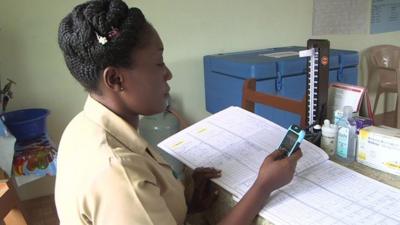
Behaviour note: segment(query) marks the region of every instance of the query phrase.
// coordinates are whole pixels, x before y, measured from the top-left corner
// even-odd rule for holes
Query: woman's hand
[[[251,222],[265,204],[265,202],[273,191],[287,184],[292,180],[298,159],[300,159],[302,155],[301,150],[299,149],[289,157],[284,157],[284,151],[280,150],[276,150],[266,157],[259,170],[258,176],[255,182],[238,203],[218,224],[223,225],[237,225],[251,224]]]
[[[217,178],[221,176],[221,171],[214,168],[207,168],[199,167],[194,170],[192,176],[193,180],[194,188],[193,196],[189,205],[189,213],[194,213],[203,211],[211,207],[212,204],[214,203],[218,196],[218,192],[215,187],[212,186],[210,179]]]
[[[297,162],[302,156],[301,150],[299,149],[289,157],[284,157],[284,150],[276,150],[266,157],[263,163],[260,168],[258,176],[255,184],[260,185],[265,190],[272,191],[277,189],[287,184],[292,180],[295,170]]]

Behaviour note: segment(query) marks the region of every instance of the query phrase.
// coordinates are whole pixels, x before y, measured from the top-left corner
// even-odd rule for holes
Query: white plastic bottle
[[[355,122],[352,118],[352,106],[345,106],[343,109],[343,117],[337,122],[338,128],[337,136],[336,155],[335,153],[337,159],[345,163],[350,163],[355,160],[356,152],[356,141],[357,139]]]
[[[330,121],[327,119],[325,119],[322,128],[321,147],[321,148],[325,150],[329,156],[333,156],[335,153],[336,148],[336,144],[337,126],[334,124],[330,124]]]

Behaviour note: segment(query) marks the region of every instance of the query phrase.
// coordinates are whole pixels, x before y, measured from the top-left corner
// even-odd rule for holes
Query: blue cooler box
[[[208,55],[204,57],[204,65],[206,108],[208,112],[213,113],[217,112],[229,106],[241,106],[243,81],[247,79],[256,79],[257,91],[288,97],[300,101],[306,94],[307,64],[308,58],[301,58],[296,54],[301,50],[305,50],[305,47],[292,46],[294,47],[285,47],[212,55]],[[357,51],[340,50],[330,49],[329,68],[329,82],[338,82],[357,85],[359,56]],[[296,114],[260,104],[256,104],[254,112],[286,128],[293,124],[300,124],[300,117]]]

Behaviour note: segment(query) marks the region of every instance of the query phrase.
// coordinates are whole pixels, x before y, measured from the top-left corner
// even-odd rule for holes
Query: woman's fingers
[[[219,170],[215,169],[216,168],[206,167],[207,168],[199,167],[201,168],[196,168],[193,173],[193,178],[196,179],[206,179],[217,178],[221,176],[221,172],[223,171]]]
[[[302,152],[300,148],[299,149],[290,155],[289,159],[292,160],[296,161],[297,162],[302,156]]]

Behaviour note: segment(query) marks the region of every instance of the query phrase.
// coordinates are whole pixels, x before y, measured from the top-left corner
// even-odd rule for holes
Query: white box
[[[363,164],[383,171],[397,175],[400,175],[400,129],[389,128],[387,127],[381,127],[372,126],[361,129],[358,138],[358,144],[357,161]]]

